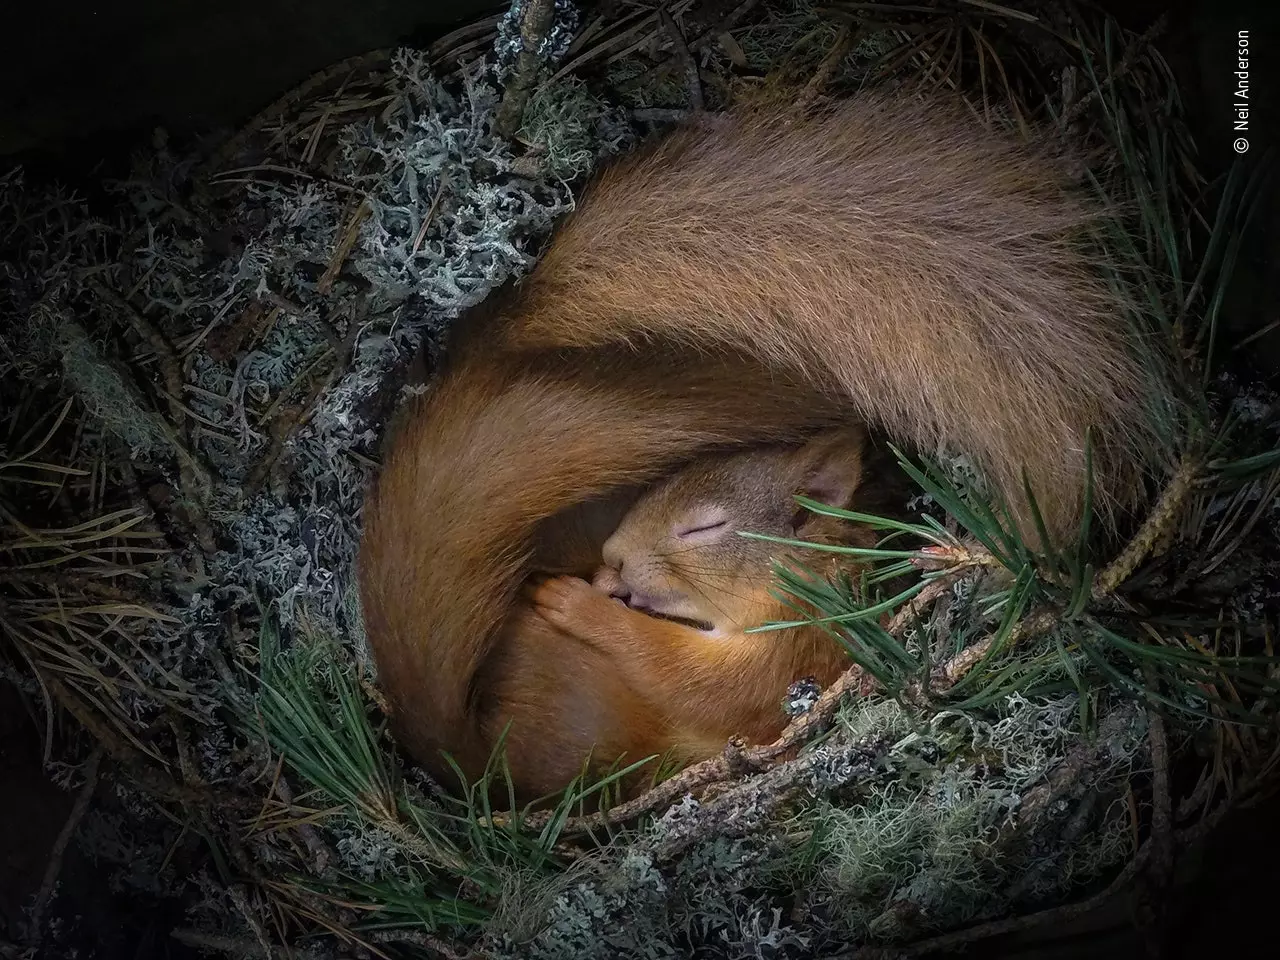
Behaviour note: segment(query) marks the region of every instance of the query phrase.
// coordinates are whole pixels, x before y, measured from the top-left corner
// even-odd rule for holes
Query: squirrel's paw
[[[529,594],[536,613],[557,627],[570,633],[577,634],[591,627],[598,618],[602,605],[612,604],[611,600],[584,580],[568,576],[558,576],[545,579],[532,585]]]

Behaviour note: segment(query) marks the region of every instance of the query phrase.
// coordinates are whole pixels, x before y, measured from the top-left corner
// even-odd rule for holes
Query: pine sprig
[[[1113,562],[1094,575],[1088,519],[1070,545],[1054,544],[1040,522],[1040,543],[1035,548],[998,520],[1004,509],[983,504],[984,491],[952,479],[935,466],[913,464],[899,453],[901,465],[981,548],[970,547],[960,536],[940,533],[936,522],[913,524],[823,506],[823,514],[915,537],[925,543],[915,550],[844,549],[851,556],[874,563],[889,560],[936,568],[887,598],[870,588],[877,576],[863,577],[857,589],[848,578],[825,581],[799,562],[777,564],[779,595],[803,616],[759,629],[774,630],[808,624],[826,629],[884,694],[923,710],[984,710],[1016,693],[1026,697],[1074,687],[1083,704],[1109,693],[1120,693],[1159,707],[1202,719],[1229,718],[1236,722],[1258,723],[1262,715],[1210,691],[1229,678],[1235,692],[1258,701],[1275,696],[1274,668],[1280,661],[1271,656],[1223,656],[1142,630],[1143,620],[1116,617],[1113,597],[1154,539],[1146,524]],[[998,584],[963,604],[951,596],[950,629],[940,635],[917,613],[908,632],[889,630],[882,624],[939,577],[974,581],[979,573]],[[803,541],[759,537],[793,549],[804,549]],[[1181,472],[1171,487],[1178,491],[1190,482]],[[829,545],[809,545],[811,550],[830,551]],[[1050,644],[1030,642],[1048,636]]]

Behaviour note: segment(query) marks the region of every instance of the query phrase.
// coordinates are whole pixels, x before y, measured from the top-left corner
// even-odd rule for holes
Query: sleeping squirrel
[[[1156,410],[1171,401],[1161,365],[1139,357],[1125,332],[1129,306],[1082,241],[1106,212],[1078,195],[1046,148],[987,130],[955,104],[866,94],[804,117],[784,106],[741,110],[714,124],[690,123],[603,169],[526,278],[457,327],[446,366],[426,393],[409,401],[388,441],[380,477],[366,504],[358,575],[365,626],[398,741],[410,756],[447,782],[446,750],[469,778],[481,775],[503,729],[518,788],[536,793],[585,758],[584,742],[637,759],[677,745],[682,707],[645,696],[630,662],[553,626],[521,589],[532,573],[592,576],[609,533],[637,490],[703,454],[795,440],[819,429],[867,424],[909,449],[966,453],[1007,505],[1009,521],[1035,537],[1023,481],[1033,489],[1050,534],[1066,535],[1079,523],[1086,486],[1086,448],[1091,442],[1093,499],[1106,521],[1141,503],[1146,475],[1160,463]],[[720,730],[742,723],[695,714],[695,728]],[[546,691],[573,691],[568,703]],[[678,691],[649,687],[654,698]]]
[[[769,743],[782,732],[784,694],[794,681],[809,678],[826,687],[850,664],[845,654],[823,627],[807,626],[757,634],[745,631],[769,622],[797,620],[798,612],[772,593],[773,561],[799,560],[806,571],[828,580],[840,573],[855,578],[861,565],[847,555],[793,548],[739,534],[743,532],[830,545],[874,546],[876,536],[866,527],[806,510],[796,504],[796,494],[846,510],[853,506],[863,478],[864,433],[854,428],[825,432],[799,446],[776,446],[703,458],[659,483],[637,500],[602,547],[604,565],[591,583],[567,575],[542,580],[530,591],[536,612],[551,624],[606,654],[629,687],[664,713],[681,741],[681,756],[717,754],[735,734],[752,743]],[[869,509],[865,497],[859,497],[859,509]]]

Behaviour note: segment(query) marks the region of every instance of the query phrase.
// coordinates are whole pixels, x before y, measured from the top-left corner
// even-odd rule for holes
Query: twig
[[[314,826],[308,822],[295,823],[295,827],[304,844],[313,857],[313,869],[316,875],[322,875],[333,858],[333,854]],[[282,774],[275,781],[274,788],[281,801],[288,807],[293,807],[293,794],[286,777]]]
[[[637,108],[631,112],[632,118],[640,122],[655,123],[676,123],[689,119],[690,111],[686,109],[676,108],[651,108]]]
[[[242,884],[232,884],[228,891],[229,896],[248,924],[262,950],[262,956],[269,960],[273,960],[276,952],[265,928],[248,900],[248,896]]]
[[[716,23],[694,38],[689,44],[690,51],[696,53],[716,39],[719,35],[732,29],[750,12],[757,6],[759,0],[743,0]]]
[[[758,776],[751,777],[727,789],[680,819],[666,830],[655,850],[657,858],[665,861],[675,858],[706,837],[740,835],[765,820],[773,810],[792,796],[801,787],[812,783],[821,768],[837,764],[846,769],[840,782],[849,783],[877,775],[880,771],[878,762],[887,744],[883,740],[874,737],[858,743],[826,745],[821,749],[779,764]]]
[[[704,98],[697,63],[691,53],[684,36],[668,12],[660,8],[657,13],[663,28],[668,34],[671,40],[676,58],[679,62],[685,75],[685,80],[691,111],[700,112],[704,109]]]
[[[842,23],[834,43],[804,87],[796,101],[796,109],[800,112],[807,110],[818,98],[822,92],[828,85],[848,53],[862,36],[862,30],[855,32],[849,23]]]
[[[1174,836],[1172,822],[1172,807],[1167,734],[1163,718],[1156,709],[1148,709],[1148,737],[1152,766],[1152,807],[1151,830],[1147,843],[1151,855],[1139,875],[1136,895],[1135,916],[1150,956],[1160,956],[1165,933],[1168,895],[1174,868]],[[1148,682],[1155,683],[1155,679],[1148,670]]]
[[[66,821],[51,850],[45,872],[30,915],[31,940],[37,946],[41,938],[41,929],[44,913],[53,895],[55,886],[61,870],[67,848],[89,806],[98,783],[98,770],[106,749],[99,743],[94,748],[84,766],[85,781],[81,787]]]
[[[469,960],[476,954],[461,952],[443,940],[421,930],[413,929],[391,929],[362,932],[362,938],[372,943],[385,944],[409,944],[426,948],[447,960]]]
[[[1172,803],[1169,765],[1170,759],[1165,721],[1158,711],[1151,709],[1149,713],[1149,746],[1153,768],[1153,784],[1152,839],[1157,840],[1157,848],[1154,852],[1154,867],[1171,867],[1173,831],[1172,824]]]
[[[317,292],[327,297],[341,269],[357,240],[362,222],[372,213],[372,207],[368,199],[362,199],[352,215],[332,255],[324,273],[317,282]]]
[[[235,174],[278,173],[308,181],[323,184],[339,192],[365,197],[363,190],[342,181],[312,173],[302,169],[278,163],[261,163],[227,170],[216,175],[209,183],[223,185],[235,183],[272,182],[263,178],[250,176],[234,176]]]
[[[194,788],[175,782],[167,773],[150,762],[144,754],[117,735],[83,702],[55,677],[48,675],[41,678],[52,699],[70,714],[104,749],[111,758],[128,772],[134,785],[156,799],[174,802],[184,806],[215,810],[222,814],[238,812],[248,815],[253,812],[252,804],[238,794],[219,791],[212,787]]]
[[[1096,575],[1091,593],[1095,600],[1102,600],[1113,594],[1133,573],[1144,560],[1163,542],[1179,521],[1192,494],[1201,469],[1200,458],[1188,455],[1183,460],[1139,530],[1119,555]]]
[[[1202,770],[1200,778],[1190,794],[1179,803],[1176,813],[1176,821],[1181,822],[1187,820],[1199,809],[1203,812],[1208,812],[1210,800],[1217,786],[1217,781],[1211,774],[1211,768],[1207,767]]]
[[[850,958],[857,960],[899,960],[952,950],[963,945],[1037,927],[1065,922],[1090,913],[1106,904],[1119,894],[1141,873],[1149,870],[1167,872],[1175,844],[1188,845],[1201,839],[1216,828],[1238,804],[1229,799],[1190,828],[1174,833],[1171,828],[1171,799],[1169,783],[1167,736],[1162,718],[1153,712],[1150,716],[1149,736],[1154,772],[1152,834],[1115,879],[1101,892],[1083,901],[1049,909],[1023,916],[994,921],[924,940],[898,948],[858,948],[835,954],[831,959]],[[1265,789],[1262,784],[1250,781],[1242,790]]]
[[[1048,909],[1022,916],[984,923],[965,929],[919,941],[899,948],[861,947],[834,954],[830,959],[847,958],[854,960],[902,960],[950,950],[963,945],[1038,927],[1066,922],[1088,914],[1108,903],[1126,888],[1151,855],[1149,845],[1144,845],[1108,886],[1101,892],[1085,900]]]
[[[360,328],[358,323],[352,318],[346,337],[335,348],[335,360],[328,373],[316,381],[301,404],[288,410],[282,418],[272,425],[272,441],[266,453],[251,471],[242,488],[241,498],[251,497],[261,488],[286,448],[300,429],[308,423],[316,411],[326,392],[344,372]]]
[[[185,423],[185,415],[178,399],[182,396],[184,379],[181,370],[181,363],[173,346],[165,335],[137,308],[120,293],[100,281],[90,279],[89,284],[97,295],[125,317],[133,328],[151,348],[157,357],[169,400],[170,415],[176,427]]]
[[[186,428],[187,412],[181,401],[184,382],[180,358],[169,340],[148,318],[120,293],[97,280],[90,280],[89,285],[99,297],[124,316],[142,339],[150,345],[157,358],[164,381],[171,422],[158,421],[178,460],[188,522],[202,550],[211,555],[217,546],[212,527],[204,508],[212,493],[211,472],[191,444]]]
[[[269,955],[259,943],[243,938],[234,938],[209,934],[189,928],[176,928],[169,933],[171,937],[181,943],[205,951],[224,953],[238,960],[265,960]]]
[[[572,57],[555,71],[550,78],[551,83],[573,73],[586,64],[594,60],[648,29],[657,22],[657,15],[653,12],[645,12],[633,23],[628,17],[624,17],[614,26],[620,28],[625,24],[630,23],[628,27],[620,32],[599,42],[592,47]],[[607,58],[606,63],[610,64],[621,58],[626,57],[650,42],[651,37],[645,36]],[[693,0],[685,0],[685,7]]]
[[[1168,21],[1167,14],[1161,13],[1144,33],[1136,37],[1128,47],[1113,71],[1096,87],[1065,111],[1059,121],[1060,129],[1065,129],[1072,122],[1095,100],[1100,98],[1104,90],[1110,87],[1118,80],[1124,77],[1133,66],[1141,52],[1145,51],[1160,34],[1164,32]]]
[[[929,691],[935,693],[945,692],[953,686],[988,655],[996,639],[993,634],[964,649],[934,670],[930,678]],[[1014,625],[1005,641],[1007,649],[1032,637],[1040,635],[1052,629],[1061,619],[1061,611],[1047,607],[1036,610],[1022,618]],[[910,685],[904,692],[904,698],[919,701],[925,692],[919,682]]]
[[[496,29],[504,14],[498,13],[457,29],[435,41],[428,47],[427,53],[434,67],[447,57],[451,56],[459,45],[468,46],[464,41],[474,42],[478,38],[486,43],[491,42],[496,34]]]
[[[416,235],[411,249],[410,256],[416,256],[435,217],[445,191],[447,179],[442,172],[439,176],[435,195],[426,215]]]
[[[1017,809],[1019,821],[1036,818],[1058,800],[1093,764],[1110,761],[1113,742],[1124,735],[1140,714],[1140,708],[1131,703],[1110,712],[1102,721],[1096,735],[1091,742],[1079,742],[1069,749],[1065,758],[1052,769],[1043,782],[1027,791]]]
[[[685,44],[691,56],[699,52],[722,34],[729,31],[758,4],[759,0],[745,0],[715,24]],[[643,86],[668,68],[671,59],[655,64],[630,82],[638,86]]]
[[[514,136],[521,124],[525,107],[530,97],[542,65],[542,59],[539,52],[548,37],[554,22],[554,0],[526,0],[520,26],[521,49],[516,58],[506,85],[496,118],[496,128],[500,135],[507,138]]]
[[[1034,841],[1034,833],[1047,814],[1063,799],[1096,767],[1111,762],[1117,739],[1126,739],[1141,710],[1136,704],[1130,702],[1108,713],[1101,723],[1096,735],[1088,742],[1079,742],[1071,747],[1064,758],[1051,769],[1043,781],[1026,792],[1018,805],[1014,825],[1006,836],[994,841],[1007,856],[1018,856],[1017,850]],[[1068,851],[1086,828],[1090,811],[1098,798],[1098,792],[1092,789],[1058,836],[1057,848]],[[1055,858],[1045,858],[1034,865],[1007,890],[1007,900],[1017,902],[1049,873],[1059,867]]]
[[[280,97],[255,116],[211,155],[192,176],[197,202],[207,202],[208,179],[221,167],[243,149],[249,138],[271,120],[312,95],[327,83],[340,76],[346,77],[358,70],[364,69],[371,70],[380,64],[389,62],[394,52],[392,47],[363,53],[323,69]]]

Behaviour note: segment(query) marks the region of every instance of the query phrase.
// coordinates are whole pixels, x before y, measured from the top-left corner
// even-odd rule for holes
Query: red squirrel
[[[602,546],[603,565],[591,582],[565,575],[542,580],[530,592],[536,611],[544,620],[605,654],[632,690],[663,711],[683,747],[702,744],[701,753],[720,750],[733,735],[754,743],[772,742],[781,732],[785,719],[781,701],[792,682],[810,677],[825,687],[849,666],[849,659],[830,635],[818,625],[752,633],[748,630],[770,622],[803,619],[804,613],[773,595],[773,562],[800,561],[808,571],[829,578],[839,573],[855,576],[861,565],[847,555],[783,546],[771,541],[740,536],[743,532],[821,544],[875,546],[875,534],[870,529],[798,507],[797,495],[842,508],[852,507],[863,476],[864,432],[848,428],[823,433],[800,445],[774,446],[702,458],[656,485],[637,500]]]
[[[603,529],[581,550],[568,546],[593,510],[612,523],[637,488],[708,452],[797,439],[820,427],[868,424],[909,449],[963,451],[1006,502],[1013,522],[1034,537],[1023,484],[1029,481],[1051,535],[1069,535],[1083,512],[1086,436],[1092,437],[1094,502],[1116,512],[1137,505],[1160,454],[1152,399],[1168,400],[1167,377],[1136,353],[1125,334],[1128,306],[1082,238],[1106,213],[1075,192],[1046,150],[981,126],[954,104],[866,94],[804,117],[778,106],[738,111],[717,124],[685,125],[602,170],[528,276],[459,329],[447,365],[426,393],[409,401],[388,444],[380,477],[366,504],[358,575],[366,629],[398,742],[413,759],[447,780],[446,750],[470,778],[481,773],[508,718],[508,757],[522,756],[518,786],[536,793],[563,772],[585,742],[608,744],[632,758],[676,744],[669,711],[637,692],[625,664],[549,624],[520,590],[532,573],[588,575],[599,565]],[[547,690],[573,691],[572,698],[547,701]]]

